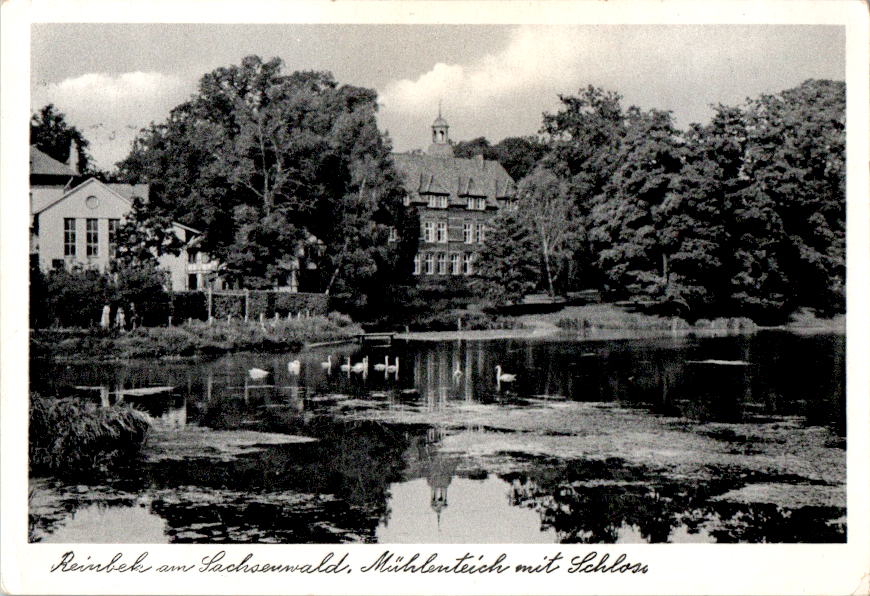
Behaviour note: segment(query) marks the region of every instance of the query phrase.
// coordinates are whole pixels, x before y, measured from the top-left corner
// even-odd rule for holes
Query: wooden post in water
[[[249,318],[249,293],[250,293],[248,289],[245,289],[244,295],[245,299],[244,312],[244,318],[245,322],[247,322]]]

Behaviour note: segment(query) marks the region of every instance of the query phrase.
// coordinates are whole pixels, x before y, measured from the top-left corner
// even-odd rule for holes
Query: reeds
[[[150,425],[147,415],[127,406],[102,407],[72,399],[55,399],[32,395],[30,402],[29,431],[29,446],[30,468],[33,473],[59,476],[100,474],[135,463],[138,459]]]
[[[36,357],[57,357],[81,359],[122,359],[176,356],[213,355],[237,351],[296,351],[306,343],[348,339],[363,331],[346,316],[331,313],[328,317],[315,317],[296,319],[265,319],[262,324],[258,321],[230,320],[194,321],[171,327],[142,327],[126,333],[106,333],[100,330],[71,330],[33,331],[31,337],[31,354]]]

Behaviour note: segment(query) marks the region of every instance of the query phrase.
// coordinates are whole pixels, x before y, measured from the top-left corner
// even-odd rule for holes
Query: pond
[[[48,542],[441,543],[845,542],[845,337],[762,332],[752,335],[595,341],[568,338],[433,342],[396,342],[391,346],[333,345],[285,355],[233,354],[214,361],[134,361],[112,365],[31,363],[31,389],[44,395],[75,395],[107,406],[123,400],[154,419],[142,461],[111,478],[32,478],[30,510],[31,540]],[[515,379],[497,377],[496,366]]]

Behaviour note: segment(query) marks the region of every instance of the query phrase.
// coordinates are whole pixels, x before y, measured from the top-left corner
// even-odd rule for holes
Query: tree
[[[538,251],[535,240],[515,211],[502,211],[497,215],[487,236],[482,250],[475,265],[476,271],[471,285],[476,292],[496,305],[502,305],[521,302],[525,295],[535,289],[540,278]]]
[[[166,254],[179,255],[185,242],[174,232],[172,219],[163,210],[151,208],[142,197],[134,196],[130,212],[122,221],[116,233],[117,259],[122,266],[134,266],[156,265],[158,257]]]
[[[719,105],[709,125],[693,125],[684,135],[683,168],[655,214],[664,257],[667,263],[661,293],[657,298],[671,311],[686,317],[715,316],[727,311],[730,273],[734,271],[734,234],[737,228],[733,220],[736,194],[746,183],[739,177],[746,145],[746,132],[741,109]]]
[[[607,277],[608,289],[615,297],[640,294],[655,296],[661,293],[667,274],[667,254],[664,249],[667,239],[661,236],[662,223],[660,206],[669,192],[673,190],[682,166],[680,137],[673,125],[670,113],[657,110],[643,111],[634,107],[628,109],[626,131],[614,160],[617,166],[591,213],[590,222],[590,235],[601,269]]]
[[[786,278],[788,303],[812,307],[828,313],[842,311],[845,301],[845,83],[836,81],[808,80],[798,87],[773,95],[764,95],[748,104],[746,111],[748,145],[742,173],[750,182],[744,196],[745,210],[756,215],[771,212],[766,218],[779,234],[776,257],[778,267]]]
[[[544,113],[541,132],[547,136],[549,151],[544,164],[558,175],[570,181],[572,194],[580,206],[601,193],[615,171],[621,140],[625,133],[625,117],[620,103],[622,98],[619,94],[594,87],[590,85],[575,96],[559,95],[563,108],[554,114]]]
[[[297,72],[284,76],[279,58],[265,62],[253,55],[244,59],[240,65],[217,69],[203,76],[197,94],[173,110],[168,121],[143,131],[129,156],[118,167],[129,182],[155,182],[155,204],[182,222],[205,229],[202,248],[227,265],[225,275],[235,284],[260,287],[284,285],[289,271],[302,269],[312,290],[364,295],[363,286],[379,286],[387,280],[409,274],[414,247],[407,212],[402,208],[403,186],[392,166],[389,146],[377,129],[375,114],[377,107],[375,91],[353,86],[339,86],[328,72]],[[401,241],[387,250],[388,231],[391,226],[399,230]]]
[[[546,278],[546,286],[551,297],[556,296],[556,279],[565,275],[571,263],[575,241],[581,236],[580,223],[576,216],[576,207],[568,195],[565,183],[548,170],[540,168],[521,181],[518,190],[517,212],[521,222],[530,230],[535,240],[540,258]]]
[[[69,163],[71,144],[75,140],[77,152],[76,162],[78,171],[84,175],[92,174],[96,171],[91,162],[91,158],[88,149],[90,144],[79,129],[67,123],[65,114],[58,110],[54,104],[49,103],[31,116],[30,127],[30,144],[35,146],[41,151],[60,162]]]
[[[547,145],[536,137],[531,136],[527,137],[508,137],[502,140],[494,146],[496,158],[514,180],[518,181],[527,176],[544,156],[547,150]]]
[[[461,141],[453,145],[454,158],[470,158],[480,155],[489,160],[498,161],[515,181],[518,181],[527,175],[544,155],[546,151],[546,145],[534,137],[508,137],[493,146],[485,137],[480,137],[467,141]]]

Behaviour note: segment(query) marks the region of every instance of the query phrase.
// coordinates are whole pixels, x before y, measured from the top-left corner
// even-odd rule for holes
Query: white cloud
[[[711,103],[737,104],[762,92],[776,92],[797,85],[807,78],[842,78],[842,48],[837,47],[838,36],[827,33],[815,48],[808,31],[797,28],[770,27],[608,26],[524,26],[513,29],[506,46],[469,63],[455,64],[437,63],[418,77],[394,81],[382,87],[380,125],[391,133],[397,151],[426,147],[430,125],[441,99],[454,141],[486,136],[493,143],[507,136],[535,134],[541,126],[542,112],[559,110],[558,94],[574,94],[589,84],[618,92],[624,97],[623,105],[672,110],[680,127],[709,118]]]
[[[493,99],[564,81],[565,71],[573,71],[584,58],[584,52],[578,51],[576,40],[569,29],[562,28],[520,27],[513,31],[508,45],[500,52],[488,55],[468,66],[439,63],[415,80],[405,79],[390,83],[383,91],[381,100],[387,109],[403,112],[436,105],[440,98],[449,98],[450,104],[458,110],[477,108],[490,104]]]
[[[34,90],[31,101],[34,111],[49,103],[54,103],[57,108],[66,115],[67,121],[81,130],[90,143],[91,154],[99,167],[109,169],[126,156],[138,131],[153,121],[163,121],[173,107],[184,100],[193,90],[192,86],[176,76],[153,72],[128,72],[116,75],[101,73],[89,73],[53,84],[39,86]]]

